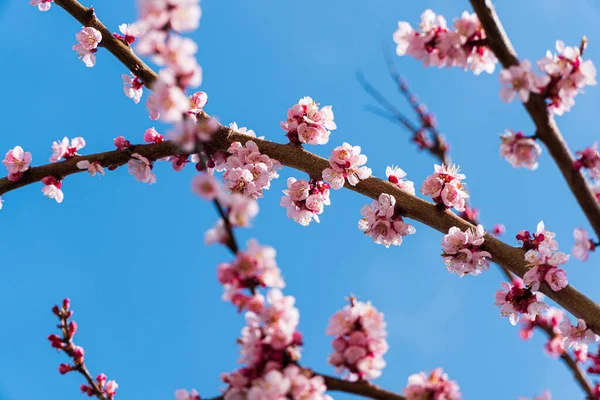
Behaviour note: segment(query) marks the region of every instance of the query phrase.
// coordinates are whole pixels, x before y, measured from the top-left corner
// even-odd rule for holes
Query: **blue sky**
[[[203,232],[217,220],[213,208],[190,193],[191,168],[175,174],[167,163],[156,167],[158,182],[153,187],[137,182],[123,168],[99,179],[82,174],[64,180],[65,201],[60,205],[41,195],[41,183],[7,194],[0,218],[5,236],[1,242],[0,299],[5,311],[5,329],[1,329],[0,400],[24,400],[41,398],[81,399],[79,375],[59,376],[56,367],[67,358],[53,351],[45,339],[56,323],[49,309],[67,295],[71,298],[80,331],[76,341],[85,348],[88,367],[95,373],[103,372],[120,383],[118,398],[170,399],[177,388],[196,388],[204,395],[217,395],[220,373],[236,368],[238,347],[234,345],[244,320],[230,305],[220,300],[222,289],[216,280],[216,265],[231,258],[224,249],[203,246]],[[287,176],[302,178],[303,174],[285,169],[260,204],[261,211],[252,229],[240,232],[240,241],[253,237],[277,249],[279,263],[288,284],[285,293],[296,296],[305,340],[303,364],[328,374],[333,372],[326,362],[331,340],[323,334],[330,315],[342,306],[350,292],[372,303],[387,315],[389,334],[388,364],[377,384],[400,392],[410,374],[442,366],[460,385],[465,399],[514,399],[551,389],[556,400],[583,397],[564,365],[543,355],[541,334],[525,343],[493,303],[502,276],[495,268],[477,277],[460,278],[445,271],[438,252],[441,234],[415,222],[417,232],[400,247],[386,249],[373,243],[356,228],[361,206],[369,201],[352,191],[336,191],[319,224],[304,228],[287,219],[279,201]],[[417,152],[401,129],[363,110],[371,101],[355,80],[356,69],[362,69],[371,82],[410,115],[387,75],[381,52],[382,43],[393,52],[392,34],[399,19],[416,24],[423,9],[430,8],[451,20],[469,7],[467,1],[348,1],[204,0],[200,31],[194,33],[210,103],[206,110],[226,123],[235,121],[274,141],[285,141],[279,123],[292,103],[307,95],[334,109],[337,126],[328,145],[310,149],[324,156],[343,141],[362,146],[375,175],[383,176],[386,165],[400,165],[419,186],[432,169],[433,158]],[[106,52],[100,51],[96,67],[87,69],[70,49],[81,26],[57,6],[42,14],[22,0],[0,1],[0,72],[3,78],[1,151],[20,145],[32,152],[34,165],[47,163],[52,141],[65,137],[84,136],[88,144],[83,154],[111,150],[113,137],[120,135],[141,143],[144,130],[154,125],[164,134],[165,128],[148,120],[144,105],[135,105],[122,94],[120,74],[128,71]],[[397,58],[397,66],[436,117],[452,145],[452,156],[466,174],[472,198],[487,225],[502,221],[507,227],[509,243],[519,229],[533,229],[541,218],[556,235],[563,251],[571,251],[573,227],[589,227],[546,150],[537,171],[515,170],[498,156],[499,135],[506,127],[532,133],[533,125],[520,105],[500,102],[497,74],[476,76],[459,70],[425,69],[417,60]],[[592,0],[506,0],[496,6],[521,58],[539,59],[559,39],[576,45],[583,34],[589,37],[588,58],[600,59],[600,7]],[[593,86],[558,123],[573,149],[581,149],[597,140],[599,90]],[[566,267],[570,282],[593,299],[599,298],[597,254],[584,264],[573,259]],[[111,28],[135,20],[134,2],[113,0],[94,4],[101,20]]]

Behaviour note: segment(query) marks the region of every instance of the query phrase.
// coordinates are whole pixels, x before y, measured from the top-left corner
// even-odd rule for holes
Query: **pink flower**
[[[124,41],[129,45],[130,45],[134,42],[136,38],[142,35],[142,33],[138,25],[134,24],[124,24],[119,25],[119,29],[122,35],[115,33],[114,32],[113,36]]]
[[[395,185],[403,191],[410,194],[415,195],[414,182],[404,179],[407,175],[405,171],[398,167],[391,166],[386,167],[386,174],[388,181]]]
[[[233,194],[221,199],[228,210],[229,221],[232,226],[245,227],[249,226],[250,220],[256,216],[259,210],[257,201],[237,194]]]
[[[195,87],[200,85],[202,78],[202,71],[196,60],[195,54],[197,51],[197,45],[193,40],[176,35],[172,35],[163,43],[159,43],[154,51],[154,55],[153,60],[160,66],[166,65],[169,69],[176,77],[177,82],[180,87],[191,86]]]
[[[252,137],[256,138],[257,134],[253,130],[249,129],[246,127],[238,127],[237,122],[233,122],[229,124],[229,128],[238,133],[246,135]],[[260,136],[262,137],[257,137],[260,139],[264,139],[264,136]]]
[[[114,145],[116,146],[118,150],[123,150],[126,148],[127,148],[131,147],[131,143],[127,140],[126,140],[124,136],[117,136],[113,141]]]
[[[52,149],[53,153],[50,158],[50,162],[56,162],[63,158],[67,159],[67,160],[79,155],[77,151],[83,148],[86,144],[85,140],[81,137],[77,137],[72,139],[69,146],[69,139],[65,137],[59,142],[57,141],[53,142]]]
[[[201,15],[201,10],[198,4],[199,0],[138,0],[140,13],[143,23],[147,25],[149,29],[162,30],[168,27],[178,32],[183,32],[192,31],[198,28],[199,22]]]
[[[521,132],[515,133],[511,130],[507,130],[501,137],[502,143],[500,147],[500,155],[506,159],[514,168],[524,167],[534,171],[538,166],[538,158],[540,157],[542,150],[541,146],[533,138],[525,137]]]
[[[597,150],[598,146],[597,141],[590,147],[586,147],[583,151],[579,151],[575,152],[579,155],[579,158],[574,162],[573,167],[575,170],[579,170],[583,168],[587,169],[590,177],[593,179],[600,179],[600,155]]]
[[[79,57],[87,67],[93,67],[96,61],[95,52],[97,52],[97,48],[102,39],[101,32],[92,27],[83,27],[81,31],[76,34],[76,38],[79,43],[72,46],[72,49],[78,52]]]
[[[51,199],[55,199],[57,203],[62,203],[63,199],[64,199],[64,195],[61,189],[62,185],[61,181],[51,176],[46,176],[48,177],[43,178],[41,182],[45,185],[42,189],[42,193],[46,196]]]
[[[556,267],[568,262],[569,256],[560,252],[553,253],[548,247],[540,247],[538,251],[531,249],[525,255],[525,259],[531,267],[523,276],[523,280],[525,284],[535,291],[539,290],[541,282],[548,283],[552,290],[557,291],[561,290],[568,285],[568,282],[565,271]]]
[[[203,173],[194,177],[192,181],[192,191],[197,194],[201,197],[206,200],[212,200],[216,199],[219,194],[220,190],[219,184],[213,176],[207,173]]]
[[[44,12],[49,10],[51,8],[51,4],[54,0],[31,0],[30,3],[33,6],[37,6],[39,10]]]
[[[572,250],[572,255],[576,258],[583,262],[587,260],[589,256],[589,251],[594,251],[596,247],[596,243],[590,239],[586,231],[582,228],[576,228],[573,233],[575,241],[575,244]]]
[[[312,178],[310,181],[300,180],[290,177],[287,181],[288,190],[282,192],[286,195],[281,198],[280,205],[287,209],[287,216],[300,224],[307,227],[313,219],[318,223],[319,219],[318,215],[322,213],[325,205],[330,205],[329,192],[329,184],[322,181],[316,181]]]
[[[498,290],[495,295],[496,299],[495,305],[500,306],[501,316],[508,317],[512,325],[516,325],[521,315],[530,320],[534,320],[541,312],[548,309],[548,305],[538,300],[538,296],[542,298],[541,294],[532,292],[529,288],[523,286],[521,281],[514,281],[514,286],[507,282],[502,282],[502,287],[506,290]]]
[[[436,165],[434,167],[435,171],[433,175],[429,176],[425,181],[421,188],[421,193],[432,198],[437,204],[442,204],[447,208],[454,208],[458,211],[464,211],[466,206],[465,198],[469,197],[462,182],[465,178],[465,175],[459,173],[459,166],[452,165],[448,167]]]
[[[143,82],[131,72],[131,76],[124,74],[121,75],[123,80],[124,90],[126,97],[133,99],[134,103],[138,104],[141,99],[143,92]]]
[[[506,230],[505,226],[502,224],[495,224],[492,232],[494,236],[500,236],[504,234]]]
[[[502,88],[500,92],[501,99],[509,103],[512,101],[516,93],[522,102],[528,102],[530,92],[539,93],[540,91],[538,87],[544,87],[550,81],[549,77],[540,77],[536,83],[535,74],[531,70],[531,64],[528,60],[524,60],[518,65],[512,66],[500,72],[499,78],[501,83],[510,86]],[[542,83],[539,79],[543,79]]]
[[[564,341],[565,348],[571,348],[585,352],[587,352],[588,346],[589,344],[593,344],[598,341],[600,337],[593,332],[592,330],[587,328],[586,322],[582,319],[578,319],[577,326],[573,326],[566,316],[564,321],[560,324],[559,329]]]
[[[208,95],[204,92],[199,91],[192,94],[189,98],[189,107],[188,114],[195,120],[198,114],[202,112],[204,107],[208,102]]]
[[[104,392],[108,397],[110,399],[112,399],[116,393],[116,389],[118,388],[118,385],[115,380],[112,380],[107,382],[105,387]]]
[[[359,229],[372,238],[375,243],[384,245],[386,248],[392,245],[401,245],[403,236],[407,236],[416,232],[415,228],[411,225],[405,223],[402,217],[395,208],[396,199],[389,194],[381,193],[378,200],[374,200],[370,205],[366,205],[360,210],[363,217],[358,224]]]
[[[150,143],[159,143],[164,142],[164,136],[160,134],[153,127],[146,130],[143,138],[145,142]]]
[[[281,122],[281,126],[287,133],[286,135],[292,143],[300,143],[316,145],[317,144],[325,144],[329,141],[330,131],[337,128],[334,121],[334,116],[330,106],[326,106],[319,109],[318,103],[315,103],[311,97],[303,97],[298,103],[288,110],[287,116],[287,120]]]
[[[83,160],[81,161],[80,161],[76,164],[79,169],[87,169],[88,171],[91,175],[93,177],[98,173],[102,175],[103,176],[105,175],[105,171],[100,162],[96,161],[91,163],[87,160]]]
[[[331,168],[326,168],[322,173],[324,181],[328,181],[333,189],[337,190],[343,187],[346,179],[350,185],[355,186],[361,180],[366,179],[371,176],[371,169],[365,166],[360,166],[365,164],[367,160],[366,155],[360,154],[361,150],[360,146],[352,146],[345,142],[342,146],[338,146],[333,150],[329,160]]]
[[[423,400],[427,399],[450,400],[462,400],[462,396],[459,390],[460,388],[456,382],[448,379],[448,375],[440,368],[436,368],[428,375],[424,372],[411,375],[408,379],[408,385],[403,389],[407,400]]]
[[[128,169],[129,173],[133,175],[138,181],[150,184],[154,184],[156,181],[156,175],[152,172],[153,164],[148,159],[140,155],[141,154],[134,153],[131,158],[128,162]]]
[[[485,231],[482,225],[477,225],[476,229],[469,228],[463,232],[457,227],[450,228],[449,233],[445,235],[442,242],[442,246],[444,253],[442,257],[449,271],[455,273],[461,277],[467,274],[478,275],[483,271],[489,269],[489,260],[492,256],[489,252],[481,250],[480,247],[484,242]]]
[[[516,239],[522,242],[522,248],[525,250],[547,250],[550,252],[558,251],[558,243],[554,239],[556,233],[551,232],[546,229],[543,221],[540,221],[537,226],[536,233],[532,235],[529,231],[522,230],[516,235]]]
[[[151,104],[152,110],[160,115],[161,120],[168,122],[178,122],[183,119],[183,115],[188,112],[189,105],[189,101],[180,87],[176,86],[175,76],[170,70],[161,70],[158,78],[154,85],[154,94],[148,100]]]
[[[23,148],[17,145],[16,147],[8,151],[5,156],[3,163],[7,168],[9,173],[8,178],[9,181],[15,182],[19,180],[24,172],[28,170],[32,160],[32,156],[30,152],[24,152]]]
[[[198,393],[195,389],[190,392],[187,392],[189,391],[182,389],[180,389],[175,392],[175,400],[201,400],[201,399]]]

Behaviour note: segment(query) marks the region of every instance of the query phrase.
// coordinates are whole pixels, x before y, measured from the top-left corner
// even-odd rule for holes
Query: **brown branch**
[[[546,104],[543,97],[539,94],[531,93],[529,101],[524,105],[536,126],[536,134],[546,146],[557,164],[566,181],[598,237],[600,234],[600,205],[581,171],[574,171],[573,166],[574,159],[553,117],[548,113]],[[488,45],[505,68],[519,64],[517,55],[500,21],[490,0],[470,0],[473,7],[479,18],[488,38]]]

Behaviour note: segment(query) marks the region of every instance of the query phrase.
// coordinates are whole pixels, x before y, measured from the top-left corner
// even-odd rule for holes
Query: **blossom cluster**
[[[396,198],[386,193],[381,193],[378,200],[374,200],[370,205],[366,205],[360,210],[363,217],[359,220],[358,225],[359,229],[372,239],[377,244],[381,244],[388,248],[391,245],[401,245],[403,236],[414,234],[416,231],[413,225],[405,223],[396,206]]]
[[[552,333],[544,347],[547,354],[552,357],[556,358],[565,353],[564,340],[560,332],[560,326],[564,319],[564,313],[559,309],[554,307],[550,307],[542,313],[541,313],[531,320],[523,320],[521,324],[521,328],[518,335],[524,340],[528,340],[532,338],[535,327],[540,327],[548,332]]]
[[[249,139],[245,144],[238,142],[233,142],[227,150],[229,154],[223,167],[225,171],[223,177],[225,184],[225,188],[232,193],[237,193],[254,199],[263,197],[263,190],[268,190],[272,179],[279,177],[277,170],[281,168],[281,164],[276,160],[272,159],[267,155],[261,153],[256,143]]]
[[[96,58],[95,53],[97,52],[97,48],[101,45],[102,35],[98,30],[92,27],[83,27],[81,31],[76,34],[76,39],[79,42],[71,47],[77,52],[79,59],[88,67],[93,67],[96,62]]]
[[[411,375],[408,379],[408,385],[403,389],[407,400],[437,399],[442,400],[462,400],[462,396],[459,390],[459,386],[455,381],[448,379],[448,375],[440,368],[436,368],[428,375],[424,372]]]
[[[365,166],[367,158],[363,153],[362,155],[360,146],[352,146],[346,142],[342,145],[337,147],[333,150],[329,159],[330,167],[325,169],[322,174],[324,180],[329,182],[331,188],[337,190],[342,188],[346,180],[350,185],[355,186],[360,180],[364,180],[371,176],[371,169]]]
[[[442,257],[449,271],[455,273],[461,277],[467,274],[477,276],[483,271],[489,269],[489,260],[492,256],[489,252],[481,250],[481,246],[484,242],[485,231],[482,225],[477,225],[476,229],[468,228],[463,232],[457,227],[452,227],[442,241],[443,252]]]
[[[434,165],[434,174],[427,177],[420,190],[423,195],[429,196],[437,203],[442,205],[446,208],[453,208],[459,211],[464,211],[466,207],[466,203],[465,199],[469,197],[465,187],[462,181],[465,179],[465,175],[459,173],[459,167],[455,165],[445,166]]]
[[[48,339],[52,347],[67,354],[72,360],[72,364],[63,363],[59,365],[58,369],[61,374],[65,374],[74,371],[80,371],[85,368],[84,361],[85,352],[83,348],[74,344],[73,340],[74,336],[78,329],[77,322],[70,320],[74,312],[70,309],[70,301],[68,298],[63,300],[61,306],[54,306],[52,310],[53,314],[57,316],[60,322],[57,328],[62,332],[61,336],[54,334],[49,335]],[[82,384],[80,387],[81,392],[86,394],[91,397],[93,396],[105,398],[108,400],[113,400],[115,396],[118,385],[115,380],[107,381],[106,374],[99,374],[96,379],[93,385]]]
[[[78,150],[82,149],[86,144],[85,140],[81,137],[77,137],[73,138],[69,143],[69,138],[65,137],[60,141],[54,141],[52,145],[52,151],[53,153],[49,160],[51,162],[56,162],[63,158],[67,160],[79,155]]]
[[[346,379],[351,381],[376,379],[380,376],[386,364],[382,357],[388,349],[386,325],[383,314],[379,312],[370,302],[364,303],[350,297],[350,304],[335,313],[330,319],[325,334],[336,337],[332,343],[334,351],[330,355],[328,360],[330,364],[336,367],[336,372],[340,374],[347,371]]]
[[[454,20],[453,29],[449,28],[444,17],[436,14],[428,8],[421,16],[421,22],[417,31],[408,22],[402,21],[398,23],[398,29],[392,37],[397,45],[396,52],[398,56],[410,55],[423,62],[425,66],[448,67],[456,66],[466,70],[470,69],[477,75],[483,72],[492,73],[498,60],[486,44],[486,35],[476,14],[464,11],[461,17]]]
[[[322,214],[324,210],[324,206],[331,204],[329,196],[330,188],[329,184],[320,180],[310,179],[309,181],[303,180],[298,180],[290,176],[287,181],[288,190],[283,190],[284,196],[281,197],[280,205],[287,209],[287,216],[302,225],[307,227],[314,219],[317,223],[320,222],[318,215]]]
[[[524,249],[528,251],[525,254],[525,259],[531,268],[525,274],[523,278],[525,284],[535,291],[539,290],[541,283],[545,282],[553,291],[558,291],[567,286],[568,282],[565,271],[558,266],[567,263],[570,257],[566,254],[558,251],[558,243],[554,240],[555,234],[545,229],[543,221],[540,221],[537,226],[536,234],[532,234],[525,230],[520,231],[516,236],[517,240],[521,241]]]
[[[503,281],[501,285],[504,290],[498,290],[495,295],[496,300],[495,305],[500,306],[500,312],[503,317],[508,317],[512,325],[516,325],[521,316],[533,321],[540,313],[548,309],[548,305],[542,301],[543,295],[537,292],[533,292],[530,288],[525,286],[522,281],[518,279],[514,279],[512,284]]]
[[[587,326],[586,322],[582,319],[577,319],[577,325],[572,325],[567,316],[559,325],[559,332],[563,339],[563,345],[565,349],[572,348],[576,351],[579,351],[587,355],[588,346],[600,340],[600,336],[596,334],[589,328]]]
[[[538,160],[542,152],[542,147],[536,142],[535,138],[524,136],[522,132],[515,132],[509,129],[504,132],[501,136],[500,156],[505,158],[513,167],[517,168],[524,167],[534,171],[538,166]]]
[[[299,102],[290,108],[287,113],[287,120],[281,122],[282,129],[287,132],[286,135],[292,143],[299,143],[315,145],[320,144],[327,144],[331,131],[336,129],[337,127],[334,121],[334,115],[331,106],[326,106],[319,108],[319,105],[312,98],[307,96],[299,100]]]

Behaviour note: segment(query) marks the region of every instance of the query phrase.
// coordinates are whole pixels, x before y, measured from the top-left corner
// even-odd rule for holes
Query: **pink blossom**
[[[393,245],[401,245],[403,236],[407,236],[416,232],[415,228],[411,225],[405,223],[402,217],[395,208],[396,198],[388,194],[382,193],[377,200],[374,200],[370,205],[366,205],[360,210],[363,217],[358,224],[359,229],[372,238],[375,243],[384,245],[386,247]]]
[[[115,33],[114,32],[113,36],[124,41],[129,45],[130,45],[134,42],[136,38],[142,35],[141,29],[138,25],[134,24],[124,24],[126,23],[119,25],[119,29],[122,34],[123,35]]]
[[[138,181],[150,184],[154,184],[156,181],[156,175],[152,172],[153,164],[148,159],[140,155],[141,154],[134,153],[131,158],[128,162],[128,169],[129,173],[133,175]]]
[[[330,320],[325,334],[335,336],[333,343],[334,352],[329,357],[329,363],[335,366],[338,374],[347,371],[346,379],[353,381],[360,379],[370,380],[379,377],[386,364],[382,357],[388,350],[386,326],[383,314],[379,312],[369,303],[358,302],[355,298],[351,297],[350,304],[334,314]]]
[[[352,146],[345,142],[342,146],[338,146],[333,150],[329,160],[331,168],[326,168],[322,173],[324,181],[328,181],[333,189],[337,190],[343,187],[345,181],[347,180],[350,185],[355,186],[361,180],[367,179],[371,174],[371,169],[365,166],[360,166],[365,164],[367,160],[366,155],[360,154],[361,150],[360,146]]]
[[[589,256],[589,252],[594,251],[596,247],[596,243],[590,239],[586,231],[582,228],[576,228],[573,233],[575,241],[575,244],[572,250],[572,255],[576,258],[583,262],[587,260]]]
[[[559,327],[560,333],[563,338],[565,348],[572,348],[575,350],[580,350],[587,353],[588,344],[593,344],[598,341],[600,337],[593,332],[592,330],[587,328],[586,322],[582,319],[578,319],[576,327],[572,325],[566,316]]]
[[[57,203],[62,203],[63,199],[64,199],[64,195],[61,189],[62,185],[61,181],[51,176],[47,176],[40,181],[45,185],[42,189],[42,193],[46,196],[51,199],[55,199]]]
[[[536,93],[540,93],[539,87],[544,87],[550,80],[548,76],[542,77],[536,81],[535,74],[531,70],[531,63],[527,60],[523,60],[519,65],[515,65],[501,71],[499,77],[501,84],[510,85],[501,89],[500,94],[501,99],[509,103],[511,103],[516,93],[522,102],[528,102],[530,92]]]
[[[156,131],[154,127],[153,127],[146,130],[143,137],[144,141],[148,143],[160,143],[164,141],[164,137]]]
[[[449,379],[447,374],[440,368],[436,368],[428,375],[424,372],[411,375],[408,379],[408,385],[403,389],[407,400],[423,400],[427,399],[448,400],[462,400],[462,396],[460,392],[458,384],[454,381]]]
[[[126,140],[124,136],[117,136],[113,141],[114,145],[116,146],[118,150],[123,150],[126,148],[127,148],[131,147],[131,143],[127,140]]]
[[[598,144],[596,141],[591,147],[587,147],[582,151],[578,151],[576,152],[579,157],[573,164],[573,168],[576,170],[583,168],[587,169],[590,177],[593,179],[600,179],[600,155],[598,152]]]
[[[435,172],[426,179],[421,188],[421,193],[432,198],[437,204],[442,204],[447,208],[454,208],[458,211],[464,211],[466,206],[465,198],[469,197],[462,182],[465,178],[465,175],[459,173],[459,167],[454,165],[448,167],[436,165],[434,167]]]
[[[187,392],[189,391],[182,389],[180,389],[175,392],[175,400],[201,400],[199,395],[197,391],[195,389],[190,392]]]
[[[287,181],[288,190],[283,190],[284,196],[281,198],[280,205],[287,209],[287,216],[300,224],[307,227],[313,219],[319,223],[319,216],[323,211],[325,205],[330,205],[329,190],[330,185],[322,181],[316,181],[312,178],[310,181],[300,180],[290,177]]]
[[[250,220],[258,214],[258,204],[256,200],[237,194],[232,194],[230,195],[221,197],[221,201],[228,211],[229,222],[232,226],[245,227],[249,226]]]
[[[226,244],[229,239],[229,235],[225,227],[223,219],[219,219],[216,225],[205,232],[204,239],[204,244],[210,245],[218,243],[222,244]]]
[[[335,130],[337,127],[334,121],[334,117],[331,106],[326,106],[319,109],[319,105],[310,97],[303,97],[298,103],[288,110],[287,116],[287,120],[281,122],[281,126],[287,133],[286,135],[292,143],[300,143],[316,145],[317,144],[325,144],[329,141],[330,130]]]
[[[492,232],[494,236],[500,236],[504,234],[506,230],[506,227],[502,224],[495,224]]]
[[[147,101],[152,104],[150,109],[159,114],[161,119],[166,122],[178,122],[182,120],[184,114],[188,113],[189,105],[189,101],[180,87],[176,85],[175,77],[172,71],[166,70],[161,70],[158,78],[154,85],[154,93]]]
[[[56,162],[63,158],[67,159],[67,160],[79,155],[77,151],[83,148],[86,144],[85,140],[81,137],[77,137],[72,139],[69,146],[69,139],[65,137],[59,142],[57,141],[53,142],[52,149],[53,153],[50,158],[50,162]]]
[[[105,175],[105,171],[103,167],[100,163],[101,162],[95,161],[90,163],[88,160],[84,160],[80,161],[76,164],[79,169],[87,169],[88,171],[91,175],[93,177],[98,173],[103,176]]]
[[[524,283],[535,291],[539,290],[541,282],[548,283],[552,290],[557,291],[561,290],[568,285],[568,282],[565,271],[556,267],[568,262],[569,256],[560,252],[553,253],[548,247],[540,247],[538,251],[531,249],[525,255],[525,259],[531,267],[523,276]]]
[[[558,250],[558,243],[554,239],[556,233],[551,232],[546,229],[543,221],[540,221],[537,226],[535,234],[530,234],[530,232],[522,229],[516,236],[517,240],[522,242],[522,248],[525,250],[537,250],[544,249],[553,252]]]
[[[138,4],[141,18],[149,30],[164,30],[167,26],[178,32],[185,32],[192,31],[198,28],[201,15],[201,10],[199,4],[199,0],[138,0]]]
[[[197,114],[201,113],[208,102],[208,96],[205,92],[199,91],[192,94],[189,98],[189,108],[188,113],[195,121],[197,117]]]
[[[481,250],[480,246],[484,243],[485,232],[482,225],[477,225],[476,229],[469,228],[463,232],[457,227],[452,227],[444,237],[442,243],[443,252],[442,257],[449,271],[455,273],[461,277],[467,274],[477,276],[483,271],[489,269],[489,259],[493,257],[489,252]]]
[[[149,96],[148,97],[146,104],[146,108],[148,109],[149,113],[149,118],[152,120],[156,120],[160,118],[160,114],[157,95],[153,94]]]
[[[216,199],[219,194],[220,190],[219,185],[215,178],[211,175],[207,173],[203,173],[194,177],[192,181],[192,191],[200,196],[206,200],[212,200]]]
[[[37,6],[39,10],[44,12],[49,10],[51,8],[51,4],[54,0],[31,0],[30,3],[33,6]]]
[[[167,66],[172,73],[176,76],[178,85],[183,87],[187,86],[191,86],[195,87],[200,85],[202,78],[202,71],[196,60],[195,54],[197,51],[197,45],[193,40],[176,35],[172,35],[163,43],[158,43],[153,53],[154,55],[153,59],[156,64],[163,66]]]
[[[130,72],[131,76],[122,73],[123,86],[126,97],[133,99],[134,103],[138,104],[141,99],[143,92],[143,82],[136,76]]]
[[[112,399],[116,393],[116,389],[118,388],[118,385],[115,380],[111,380],[107,382],[105,387],[104,392],[108,397],[110,399]]]
[[[386,174],[388,181],[395,185],[403,191],[412,195],[416,195],[415,194],[414,182],[404,179],[407,174],[401,168],[392,166],[388,166],[386,169]]]
[[[514,286],[507,282],[502,282],[502,286],[504,290],[498,290],[495,296],[496,300],[495,305],[500,306],[500,312],[503,317],[508,317],[512,325],[516,325],[519,320],[521,315],[530,320],[534,320],[541,312],[548,309],[548,305],[538,300],[542,298],[541,294],[532,292],[528,287],[524,287],[521,281],[514,281]]]
[[[506,159],[514,168],[524,167],[534,171],[538,166],[538,159],[543,151],[541,147],[534,138],[526,137],[520,132],[515,133],[511,130],[507,130],[501,137],[502,143],[500,147],[500,155]]]
[[[96,59],[95,53],[97,52],[97,48],[102,40],[102,36],[99,30],[92,27],[83,27],[81,31],[76,34],[76,38],[79,43],[72,46],[73,50],[77,51],[79,57],[87,67],[92,67],[95,65]]]
[[[32,160],[32,156],[30,152],[24,152],[23,147],[17,146],[7,152],[3,161],[3,163],[7,168],[9,173],[8,178],[9,181],[15,182],[19,180],[25,171],[29,169]]]

